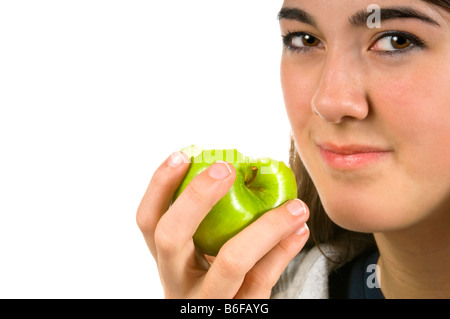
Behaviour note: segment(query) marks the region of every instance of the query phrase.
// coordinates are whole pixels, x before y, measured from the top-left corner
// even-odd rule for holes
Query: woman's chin
[[[331,220],[336,224],[342,228],[357,232],[368,233],[377,233],[398,230],[407,226],[410,221],[400,216],[405,214],[399,214],[399,209],[395,214],[392,206],[389,209],[385,203],[378,201],[346,201],[341,198],[334,200],[327,196],[327,200],[323,202],[324,208]]]

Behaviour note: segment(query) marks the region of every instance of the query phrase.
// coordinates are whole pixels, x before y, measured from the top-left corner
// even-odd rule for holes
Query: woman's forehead
[[[335,1],[323,0],[285,0],[279,16],[281,19],[285,14],[287,9],[299,9],[295,15],[295,10],[288,13],[293,17],[301,17],[301,19],[292,19],[315,26],[317,20],[322,20],[328,23],[338,23],[344,20],[348,21],[354,26],[363,26],[369,17],[378,7],[381,20],[388,20],[394,18],[415,18],[435,25],[446,24],[450,26],[450,3],[448,8],[436,5],[437,1],[427,0],[388,0],[378,1],[375,5],[372,0]]]

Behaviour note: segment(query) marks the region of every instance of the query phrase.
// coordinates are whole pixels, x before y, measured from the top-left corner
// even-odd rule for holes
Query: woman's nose
[[[313,112],[328,122],[339,124],[345,119],[354,119],[363,120],[369,115],[369,107],[365,90],[362,81],[362,70],[355,60],[352,61],[349,57],[341,53],[340,55],[328,56],[322,72],[321,79],[311,102]]]

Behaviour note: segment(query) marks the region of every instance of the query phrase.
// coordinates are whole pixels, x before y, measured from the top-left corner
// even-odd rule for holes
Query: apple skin
[[[257,219],[266,212],[279,206],[289,200],[297,197],[297,184],[292,170],[281,161],[275,161],[268,158],[254,159],[244,156],[236,150],[202,150],[195,146],[182,149],[190,158],[190,166],[183,180],[174,195],[173,201],[179,196],[193,178],[215,162],[221,160],[234,165],[236,172],[236,179],[227,194],[216,203],[200,224],[193,237],[194,244],[204,254],[216,256],[223,244]]]

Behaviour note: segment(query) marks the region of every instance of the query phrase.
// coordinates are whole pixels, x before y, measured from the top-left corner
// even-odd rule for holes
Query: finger
[[[273,288],[281,275],[290,262],[301,250],[304,246],[309,236],[309,230],[306,223],[297,230],[294,233],[283,239],[248,272],[245,278],[242,286],[235,298],[242,299],[263,299],[270,298],[272,288]]]
[[[253,223],[227,242],[220,251],[205,278],[205,286],[214,287],[214,293],[221,296],[232,293],[233,298],[239,290],[244,280],[247,273],[270,251],[285,238],[293,233],[306,222],[309,216],[309,212],[305,204],[299,200],[295,199],[290,201],[279,207],[266,213]]]
[[[163,162],[155,172],[143,197],[138,208],[136,216],[136,221],[153,256],[156,257],[156,251],[153,238],[156,226],[160,218],[168,209],[174,193],[185,175],[189,167],[189,159],[187,155],[181,152],[174,152]]]
[[[194,247],[192,238],[199,225],[203,219],[217,202],[221,198],[226,194],[231,187],[235,179],[236,175],[234,167],[226,162],[218,161],[194,178],[192,180],[160,220],[155,231],[155,243],[158,259],[159,267],[163,274],[167,278],[172,278],[172,282],[180,282],[185,274],[186,265],[193,265]]]

